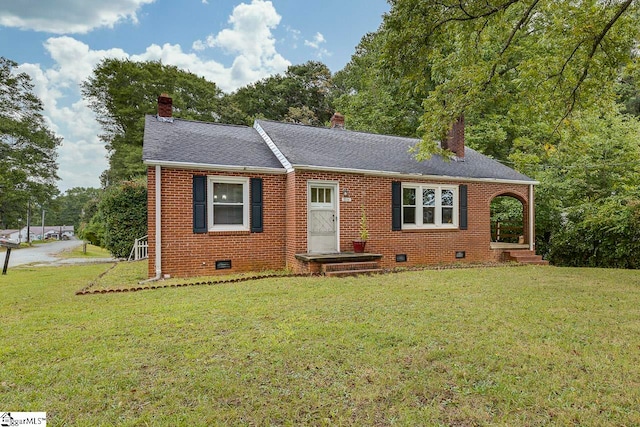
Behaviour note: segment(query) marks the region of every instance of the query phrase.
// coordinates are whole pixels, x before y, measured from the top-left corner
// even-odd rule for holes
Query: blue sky
[[[335,0],[313,1],[289,0],[113,0],[107,1],[85,0],[22,0],[0,2],[0,54],[20,64],[18,69],[29,74],[35,85],[35,92],[43,100],[45,117],[53,131],[64,139],[58,157],[60,180],[57,187],[62,191],[75,187],[99,187],[99,174],[107,168],[107,153],[99,139],[100,127],[80,95],[79,84],[89,76],[93,67],[104,57],[128,58],[134,60],[160,60],[203,76],[227,92],[273,74],[283,72],[288,65],[314,60],[321,60],[334,72],[344,67],[363,35],[377,29],[389,7],[385,0]]]

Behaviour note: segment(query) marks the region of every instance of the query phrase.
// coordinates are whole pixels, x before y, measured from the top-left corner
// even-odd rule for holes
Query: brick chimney
[[[345,121],[344,115],[338,112],[335,112],[333,116],[332,116],[330,120],[332,129],[344,129],[344,125]]]
[[[164,118],[168,119],[172,118],[172,98],[168,96],[168,94],[164,93],[159,96],[157,100],[158,104],[158,114],[157,114],[159,118]]]
[[[464,159],[465,140],[464,137],[464,117],[462,114],[458,119],[453,125],[446,139],[442,143],[441,145],[443,149],[447,149],[455,154],[458,159]]]

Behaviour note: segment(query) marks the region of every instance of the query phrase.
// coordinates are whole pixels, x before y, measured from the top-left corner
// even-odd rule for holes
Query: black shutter
[[[467,185],[459,185],[459,226],[460,230],[467,230],[468,224],[467,211],[468,213],[467,204]]]
[[[207,222],[207,185],[206,176],[193,176],[193,233],[205,233],[208,231]]]
[[[256,233],[263,232],[263,180],[260,178],[251,178],[250,182],[251,204],[250,202],[251,210],[251,232]]]
[[[402,199],[401,182],[394,181],[392,184],[392,231],[397,231],[401,230],[402,226],[401,220],[402,216]]]

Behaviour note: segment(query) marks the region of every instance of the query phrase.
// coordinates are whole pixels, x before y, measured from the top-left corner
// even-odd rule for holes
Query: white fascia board
[[[163,161],[155,160],[144,160],[144,164],[151,166],[159,166],[172,168],[193,169],[198,169],[216,171],[243,172],[273,174],[284,174],[288,172],[284,169],[278,168],[258,167],[246,166],[217,165],[213,164],[205,164],[186,162]]]
[[[293,165],[294,170],[302,170],[328,172],[360,174],[374,176],[396,177],[406,179],[418,179],[416,178],[460,182],[478,182],[491,183],[510,184],[533,185],[538,185],[540,181],[534,181],[514,180],[494,178],[479,178],[437,175],[428,175],[416,173],[407,174],[398,172],[369,170],[338,168],[323,166],[299,165]]]
[[[285,169],[287,173],[295,171],[293,167],[289,161],[279,149],[274,142],[270,137],[259,124],[255,119],[253,127],[257,131],[264,141],[269,148],[280,162]]]

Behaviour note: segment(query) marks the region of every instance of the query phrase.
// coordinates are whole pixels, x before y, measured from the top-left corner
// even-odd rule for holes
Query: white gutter
[[[247,172],[271,174],[285,174],[287,171],[281,168],[258,167],[242,166],[219,165],[211,164],[204,164],[188,162],[162,161],[163,160],[145,160],[143,163],[149,166],[160,166],[164,167],[188,169],[210,170],[234,172]]]
[[[155,169],[155,266],[155,277],[139,282],[140,284],[153,281],[156,281],[160,279],[162,274],[161,239],[161,166],[156,164]]]
[[[449,181],[472,182],[498,183],[503,184],[539,185],[539,181],[514,180],[494,178],[477,178],[435,175],[427,175],[416,173],[405,173],[388,171],[366,170],[357,169],[341,168],[323,166],[297,165],[293,165],[294,170],[324,171],[327,172],[346,173],[359,174],[374,176],[381,176],[402,178],[411,179],[423,178],[436,180]]]
[[[529,250],[534,251],[535,249],[535,212],[534,191],[534,187],[532,183],[529,187]]]

